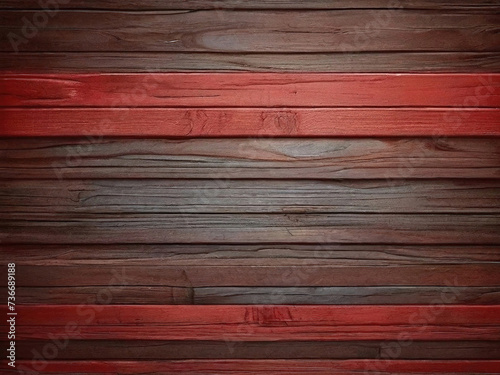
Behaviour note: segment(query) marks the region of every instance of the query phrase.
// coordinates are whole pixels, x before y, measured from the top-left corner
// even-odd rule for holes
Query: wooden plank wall
[[[0,280],[0,296],[7,302],[7,263],[16,263],[16,371],[2,358],[0,373],[43,374],[459,374],[500,374],[500,3],[496,0],[431,1],[333,0],[212,0],[65,1],[0,0]],[[7,326],[2,325],[0,343],[8,349]]]

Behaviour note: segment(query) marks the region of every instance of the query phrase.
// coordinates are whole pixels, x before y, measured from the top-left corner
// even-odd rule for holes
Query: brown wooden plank
[[[344,178],[358,179],[445,178],[500,178],[500,144],[496,138],[456,138],[437,137],[433,139],[426,138],[364,139],[211,139],[170,140],[166,139],[125,139],[94,137],[89,136],[81,138],[60,138],[0,139],[0,179],[20,179],[47,178],[51,179],[112,178],[165,178],[169,179],[188,178],[204,178],[215,179],[223,185],[227,179],[284,179],[321,179]]]
[[[432,304],[439,300],[443,304],[500,305],[500,292],[498,287],[484,287],[416,286],[334,287],[196,287],[139,286],[126,285],[120,288],[112,288],[112,299],[105,298],[102,286],[84,286],[48,287],[44,286],[28,287],[17,287],[16,294],[18,300],[25,304],[84,304],[88,303],[130,305],[187,305],[191,304],[202,305],[269,304],[361,305],[380,304],[400,305],[405,304]],[[7,288],[0,288],[0,296],[7,300]],[[58,268],[47,267],[46,272],[52,274],[58,273]],[[298,274],[305,272],[304,269],[296,269]]]
[[[247,359],[347,359],[390,358],[394,351],[389,342],[372,341],[302,342],[298,341],[278,342],[228,342],[206,341],[163,341],[129,340],[118,341],[106,340],[70,340],[58,352],[58,360],[111,360],[125,360],[135,357],[144,360],[200,359],[228,359],[232,358]],[[499,342],[491,341],[415,341],[410,345],[402,347],[397,359],[500,359],[500,347]],[[18,359],[33,359],[33,352],[42,353],[44,346],[51,345],[50,341],[23,341],[16,342],[16,354]]]
[[[491,214],[312,214],[305,215],[295,214],[126,214],[44,214],[34,213],[26,214],[3,214],[3,219],[0,223],[0,239],[5,243],[101,244],[114,243],[236,243],[341,243],[418,244],[464,244],[475,245],[488,244],[492,245],[500,243],[499,215]]]
[[[144,53],[110,52],[88,52],[84,54],[77,52],[26,53],[0,52],[0,70],[15,73],[22,67],[23,71],[35,73],[84,72],[147,72],[145,73],[168,71],[222,71],[305,72],[364,72],[368,73],[379,72],[391,73],[398,72],[461,72],[465,73],[478,72],[500,72],[500,61],[496,52],[425,52],[420,53],[404,52],[379,53],[375,52],[357,53],[305,53],[284,55],[268,53],[237,54],[203,53]]]
[[[440,301],[444,304],[500,304],[500,292],[497,287],[444,287],[390,287],[385,286],[381,287],[244,287],[217,287],[193,288],[193,304],[317,304],[340,305],[387,304],[430,304]],[[35,303],[57,303],[63,298],[52,301],[52,297],[44,298],[38,298],[41,294],[37,287],[30,297],[23,300],[31,300]],[[65,300],[69,302],[73,299],[67,294]],[[303,270],[298,270],[297,273],[306,272]]]
[[[299,267],[295,265],[254,265],[236,266],[227,263],[223,265],[156,266],[77,265],[53,268],[38,266],[17,266],[18,279],[17,287],[60,286],[103,286],[104,300],[115,290],[121,291],[123,287],[128,285],[180,287],[189,288],[222,286],[227,287],[241,287],[265,286],[269,287],[366,286],[498,286],[500,282],[500,265],[493,263],[489,264],[451,265],[419,265],[397,266],[366,265],[361,266],[311,265],[306,263]],[[1,267],[0,274],[6,278],[6,267]],[[189,290],[191,296],[196,290]]]
[[[157,287],[138,297],[134,303],[144,300],[153,303],[225,303],[239,303],[248,299],[261,300],[267,303],[280,303],[288,299],[297,303],[329,301],[333,303],[373,301],[416,303],[420,299],[427,303],[433,297],[446,299],[450,303],[465,302],[490,303],[498,297],[498,293],[485,290],[449,290],[453,286],[499,286],[497,263],[500,259],[499,246],[415,246],[363,245],[296,245],[292,244],[276,245],[144,245],[3,245],[0,254],[3,263],[15,262],[17,266],[19,294],[27,296],[23,303],[28,303],[31,298],[58,298],[67,301],[66,293],[79,292],[71,298],[89,297],[94,301],[104,285],[120,286],[112,288],[113,302],[128,301],[144,286]],[[445,288],[432,290],[410,288],[416,285],[440,285]],[[370,288],[326,288],[318,288],[327,286],[366,286]],[[411,286],[405,289],[397,288],[371,288],[388,285]],[[178,292],[170,286],[189,288]],[[280,291],[270,287],[290,287]],[[23,287],[29,287],[24,295]],[[55,295],[44,295],[52,291]],[[155,298],[154,289],[159,293]],[[49,287],[45,291],[39,287]]]
[[[31,21],[36,13],[29,11],[4,11],[0,16],[0,30],[4,36],[0,40],[0,50],[7,52],[15,51],[122,52],[126,51],[153,52],[291,52],[402,51],[444,52],[448,51],[479,52],[500,52],[500,39],[498,32],[500,17],[497,13],[470,10],[438,12],[423,10],[380,9],[367,12],[363,10],[318,10],[313,12],[293,11],[255,11],[200,10],[196,12],[181,10],[151,12],[67,11],[61,9],[45,28],[39,27],[36,34],[25,42],[12,42],[12,35],[22,35],[23,17]]]
[[[87,265],[130,266],[191,266],[195,265],[218,266],[226,265],[235,267],[265,265],[301,266],[305,267],[326,265],[347,266],[372,266],[451,265],[465,265],[483,263],[500,263],[500,253],[498,244],[493,246],[427,245],[326,244],[317,243],[308,245],[294,244],[257,244],[253,245],[231,244],[147,244],[143,244],[66,245],[28,244],[24,245],[0,244],[0,260],[3,265],[13,261],[20,265],[26,265],[50,267]]]
[[[7,74],[0,76],[1,107],[234,107],[434,107],[500,107],[500,74],[336,74],[314,73],[291,74],[281,73],[208,73],[102,74]]]
[[[402,180],[395,182],[383,180],[366,180],[318,181],[305,180],[289,181],[254,180],[250,181],[230,180],[223,182],[212,180],[65,180],[60,182],[51,180],[13,180],[0,182],[0,203],[4,213],[83,213],[90,214],[113,213],[338,213],[348,212],[357,213],[500,213],[500,180]]]
[[[443,136],[500,136],[500,117],[497,109],[489,108],[383,108],[289,108],[285,109],[259,108],[123,108],[42,108],[38,109],[10,108],[1,108],[0,114],[4,122],[0,128],[0,136],[88,136],[177,137],[349,137],[432,136],[436,134]]]
[[[110,288],[112,295],[111,301],[103,293],[103,286],[65,287],[18,287],[16,291],[16,299],[24,304],[86,304],[90,303],[101,304],[140,304],[179,305],[193,304],[193,289],[189,288],[146,286],[137,286],[125,285],[127,286]],[[475,296],[480,303],[487,302],[482,296],[489,297],[485,294],[489,292],[485,290],[477,293],[473,293],[463,292],[473,298]],[[0,288],[0,295],[7,301],[8,292],[7,288]],[[489,291],[492,293],[490,301],[495,299],[495,291]],[[52,272],[57,272],[57,269],[46,270]]]
[[[28,53],[0,52],[0,71],[17,73],[22,66],[23,71],[40,73],[79,72],[141,72],[182,71],[221,71],[310,72],[384,72],[388,73],[401,72],[461,72],[465,73],[478,72],[500,72],[500,63],[499,54],[495,52],[401,52],[381,53],[375,52],[353,53],[287,53],[286,55],[269,53],[233,54],[223,53],[166,53],[88,52],[84,54],[77,52]]]
[[[186,9],[192,10],[207,9],[299,9],[303,10],[310,9],[361,9],[365,8],[374,9],[463,9],[496,9],[499,3],[495,0],[454,0],[415,0],[403,2],[396,1],[392,2],[385,0],[356,0],[347,2],[343,0],[309,0],[305,2],[297,0],[255,0],[251,1],[239,0],[171,0],[167,2],[160,0],[138,0],[123,2],[118,2],[107,0],[90,1],[86,0],[58,1],[59,9],[75,9],[142,10]],[[0,9],[44,9],[44,3],[36,0],[0,0]]]
[[[193,375],[214,375],[225,374],[238,375],[261,374],[271,375],[282,374],[290,374],[291,367],[295,374],[324,374],[351,375],[355,372],[377,371],[379,375],[410,374],[419,375],[426,374],[475,375],[481,373],[494,373],[500,365],[500,361],[492,360],[439,360],[434,361],[376,360],[181,360],[179,361],[46,361],[44,368],[44,374],[76,373],[81,374],[105,373],[136,374],[147,374],[183,373]],[[20,369],[29,373],[30,369],[34,371],[37,362],[29,361],[18,361]]]

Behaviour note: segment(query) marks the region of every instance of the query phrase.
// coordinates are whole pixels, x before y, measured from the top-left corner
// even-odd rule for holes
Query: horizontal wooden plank
[[[498,244],[493,246],[433,245],[424,245],[328,244],[258,244],[254,245],[232,244],[146,244],[142,244],[66,245],[28,244],[24,245],[0,244],[0,263],[5,264],[13,261],[20,265],[44,266],[49,267],[83,265],[136,266],[184,266],[195,265],[218,266],[227,265],[235,267],[265,265],[310,266],[328,265],[345,266],[390,266],[471,264],[500,262],[500,253]]]
[[[233,358],[244,359],[368,359],[390,358],[395,354],[390,342],[370,341],[360,341],[304,342],[298,341],[276,342],[228,342],[206,341],[158,341],[136,340],[72,340],[58,351],[58,360],[70,359],[75,360],[127,360],[133,357],[143,360],[216,359],[229,359]],[[399,349],[398,359],[500,359],[500,343],[493,341],[414,341],[411,345],[403,346]],[[23,340],[16,343],[16,355],[19,360],[33,358],[33,352],[42,353],[44,347],[52,342],[40,340],[36,341]]]
[[[172,374],[181,373],[193,375],[213,375],[226,374],[237,375],[264,374],[268,375],[287,374],[293,369],[293,374],[323,374],[352,375],[354,371],[376,371],[379,375],[400,374],[446,374],[450,375],[459,374],[467,374],[490,373],[495,372],[500,365],[500,361],[493,360],[477,361],[471,360],[411,361],[399,360],[183,360],[179,361],[48,361],[44,362],[43,374],[77,373],[82,374],[102,373],[139,374],[163,374],[167,371]],[[19,368],[25,371],[36,368],[36,361],[17,361]]]
[[[432,138],[336,139],[187,139],[183,140],[107,138],[87,136],[80,138],[32,138],[20,139],[6,138],[0,139],[0,179],[31,179],[35,178],[62,179],[100,178],[105,179],[163,178],[168,179],[205,178],[218,180],[223,187],[227,179],[381,179],[424,178],[500,178],[500,144],[496,138],[456,138],[438,137]]]
[[[439,287],[435,286],[429,287],[384,287],[284,287],[280,288],[274,287],[210,287],[193,289],[193,304],[309,304],[342,305],[387,304],[430,304],[440,301],[444,304],[500,304],[500,290],[496,287]],[[59,303],[62,298],[52,302],[52,298],[47,296],[45,300],[38,298],[43,292],[36,288],[29,298],[23,298],[23,302],[30,299],[35,303]],[[71,301],[69,290],[65,301]]]
[[[493,305],[500,305],[500,292],[498,287],[466,287],[436,286],[418,287],[412,286],[316,287],[179,287],[157,286],[131,286],[132,279],[122,288],[112,288],[112,299],[103,298],[103,286],[31,287],[17,287],[16,296],[24,304],[84,304],[88,303],[122,305],[190,305],[194,305],[279,304],[347,305],[389,304],[393,305],[412,304],[431,304],[439,300],[444,304]],[[0,288],[0,295],[7,301],[7,287]],[[59,268],[46,268],[48,274],[57,274]],[[304,269],[296,269],[298,274],[305,272]]]
[[[0,223],[0,240],[5,243],[92,244],[127,243],[286,243],[344,243],[399,244],[463,244],[475,245],[488,244],[492,245],[500,243],[499,215],[491,214],[315,214],[172,214],[64,214],[36,213],[16,214],[3,214],[3,219]]]
[[[306,261],[302,266],[270,264],[266,266],[263,261],[261,264],[238,266],[227,263],[223,265],[151,266],[79,265],[51,268],[40,266],[16,266],[18,277],[16,285],[21,287],[96,286],[104,286],[105,297],[118,289],[118,296],[123,287],[128,285],[180,287],[187,288],[222,286],[227,287],[242,287],[265,286],[269,287],[366,286],[498,286],[500,282],[500,264],[442,265],[419,265],[397,266],[373,265],[369,266],[321,265],[308,265]],[[0,274],[7,279],[7,267],[1,267]],[[188,290],[188,296],[192,296],[196,290]],[[166,288],[167,293],[171,290]]]
[[[58,1],[58,9],[86,9],[133,10],[152,10],[185,9],[193,10],[208,9],[334,9],[399,9],[496,9],[496,0],[462,0],[458,1],[448,0],[413,0],[409,2],[400,2],[396,1],[392,3],[385,0],[358,0],[346,2],[342,0],[311,0],[304,2],[297,0],[254,0],[250,2],[242,0],[213,0],[209,1],[199,0],[171,0],[167,2],[160,0],[139,0],[124,2],[118,2],[107,0],[92,1],[84,0]],[[43,9],[44,3],[36,0],[0,0],[0,9]]]
[[[307,72],[384,72],[388,73],[401,72],[461,72],[465,73],[478,72],[500,72],[500,63],[499,54],[495,52],[423,52],[419,53],[401,52],[379,53],[375,52],[353,53],[289,53],[285,55],[269,53],[233,54],[223,53],[167,53],[87,52],[83,54],[79,52],[53,52],[49,53],[9,52],[0,52],[0,71],[17,73],[22,66],[23,71],[40,73],[81,72],[144,72],[148,73],[166,71],[226,71]]]
[[[259,108],[182,109],[166,108],[55,108],[30,109],[5,108],[0,110],[0,115],[3,119],[3,125],[0,129],[0,136],[85,136],[190,137],[369,137],[404,136],[500,136],[500,117],[497,109],[478,109],[434,108],[420,109],[322,108],[315,109],[292,108],[281,109]]]
[[[500,74],[331,74],[313,73],[293,74],[279,73],[180,73],[128,74],[4,74],[0,78],[1,107],[17,106],[30,107],[281,107],[446,107],[500,107]]]
[[[12,34],[23,35],[23,17],[31,21],[36,13],[32,11],[4,11],[0,17],[0,29],[4,37],[0,39],[0,50],[7,52],[20,51],[122,52],[127,51],[150,52],[229,52],[233,53],[258,52],[317,52],[404,51],[443,52],[447,51],[482,52],[500,52],[500,38],[498,32],[500,16],[494,12],[473,10],[436,12],[426,10],[374,9],[368,13],[364,10],[319,10],[312,12],[297,10],[280,11],[274,10],[263,11],[201,10],[197,11],[181,10],[140,12],[114,11],[74,11],[60,10],[47,26],[37,28],[37,33],[26,42],[13,41]]]
[[[51,180],[13,180],[0,182],[0,203],[4,213],[83,213],[90,214],[115,213],[343,213],[500,213],[500,180],[400,180],[396,181],[374,180],[313,181],[309,180],[282,181],[258,180],[227,180],[222,183],[216,180],[66,180],[60,182]]]
[[[320,302],[343,303],[381,300],[392,303],[417,303],[420,299],[426,303],[435,298],[444,298],[450,303],[492,303],[499,293],[484,290],[452,289],[462,286],[500,286],[498,267],[500,253],[497,246],[415,246],[314,244],[308,245],[285,244],[231,245],[77,245],[5,245],[1,247],[0,258],[3,264],[15,261],[17,268],[19,293],[26,296],[25,303],[34,298],[67,300],[66,294],[76,293],[69,298],[90,298],[94,301],[104,285],[112,285],[113,303],[131,300],[136,293],[141,293],[134,304],[142,300],[152,303],[240,303],[246,299],[261,300],[267,303],[282,303],[289,299],[298,303]],[[323,288],[328,286],[364,286],[370,288]],[[415,289],[415,285],[435,286],[435,290]],[[407,288],[384,288],[390,286],[410,286]],[[290,287],[280,291],[271,287]],[[6,277],[6,268],[1,268],[2,274]],[[53,291],[53,295],[44,294]],[[144,287],[149,287],[143,294]]]
[[[135,340],[143,338],[144,328],[148,328],[148,339],[155,340],[276,341],[390,340],[397,340],[402,331],[414,340],[500,340],[500,306],[443,306],[439,305],[395,306],[273,306],[257,305],[235,306],[175,306],[41,305],[29,306],[16,306],[17,313],[23,318],[17,323],[16,338],[21,339],[49,339],[65,332],[68,339],[130,339]],[[72,323],[75,329],[68,331],[67,323]]]
[[[43,287],[18,287],[16,290],[16,298],[24,304],[85,304],[89,303],[102,304],[139,305],[143,304],[152,305],[187,305],[194,304],[193,296],[193,288],[159,286],[137,286],[128,285],[121,287],[111,288],[112,292],[112,300],[103,299],[103,286]],[[476,300],[478,304],[490,304],[497,299],[495,290],[489,288],[468,292],[465,289],[462,294]],[[5,287],[0,289],[0,296],[7,300],[9,290]],[[444,293],[449,295],[451,300],[454,295],[444,289]],[[46,270],[52,272],[57,272],[57,269]]]

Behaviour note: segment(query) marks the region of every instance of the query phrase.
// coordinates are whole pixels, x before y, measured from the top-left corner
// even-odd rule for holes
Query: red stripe
[[[214,340],[249,341],[308,340],[331,341],[338,340],[398,340],[403,333],[413,340],[500,340],[500,306],[350,306],[262,306],[258,305],[194,306],[156,306],[90,305],[86,306],[58,305],[41,305],[37,306],[19,306],[17,310],[20,318],[16,335],[19,339],[49,339],[54,336],[64,335],[76,339]],[[68,329],[68,324],[72,325],[73,329]]]
[[[383,136],[500,136],[500,113],[494,109],[465,110],[449,109],[269,109],[162,109],[158,108],[112,109],[9,109],[0,110],[0,136],[85,136],[89,135],[122,136],[208,137],[243,136],[253,137],[258,136],[290,137]]]
[[[295,74],[273,73],[156,73],[149,74],[6,74],[0,77],[2,99],[0,106],[23,106],[124,107],[180,107],[340,107],[414,107],[500,107],[500,74],[336,74],[314,73]]]
[[[222,374],[226,373],[234,375],[265,374],[269,375],[284,374],[321,374],[352,375],[352,371],[358,371],[382,374],[388,372],[415,374],[430,373],[434,374],[445,373],[497,373],[500,366],[500,360],[439,360],[434,361],[422,360],[241,360],[192,360],[170,361],[44,361],[40,360],[32,361],[16,361],[19,371],[33,369],[40,373],[110,373],[133,374],[146,372],[163,374],[170,373],[184,373],[205,375],[210,374]]]

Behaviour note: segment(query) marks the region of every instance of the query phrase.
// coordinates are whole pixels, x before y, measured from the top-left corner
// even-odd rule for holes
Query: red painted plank
[[[390,373],[406,374],[432,374],[449,373],[458,374],[497,373],[500,366],[500,361],[496,360],[242,360],[237,359],[233,360],[189,360],[165,361],[17,361],[18,368],[25,371],[32,369],[42,373],[115,373],[126,374],[149,373],[154,374],[179,373],[195,375],[222,374],[226,373],[234,375],[264,374],[268,375],[285,374],[323,374],[352,375],[353,371],[363,373],[376,373],[382,375]]]
[[[267,108],[207,109],[124,108],[118,109],[17,109],[10,108],[0,110],[0,136],[86,136],[90,135],[125,136],[205,137],[246,136],[306,137],[315,136],[330,137],[341,136],[462,136],[500,136],[500,111],[493,109],[388,109],[351,108],[337,109],[271,109]]]
[[[404,333],[413,340],[500,340],[500,306],[446,306],[442,305],[386,306],[274,306],[252,305],[173,306],[75,305],[35,305],[31,306],[18,306],[17,311],[22,318],[18,324],[18,339],[49,339],[54,335],[66,335],[70,338],[89,339],[144,339],[145,335],[151,340],[217,340],[250,341],[311,340],[325,341],[346,340],[396,340]],[[68,323],[76,328],[68,331]]]
[[[1,106],[48,107],[241,107],[434,107],[500,107],[500,74],[336,74],[314,73],[295,74],[265,73],[170,73],[136,74],[5,74],[0,77]]]

